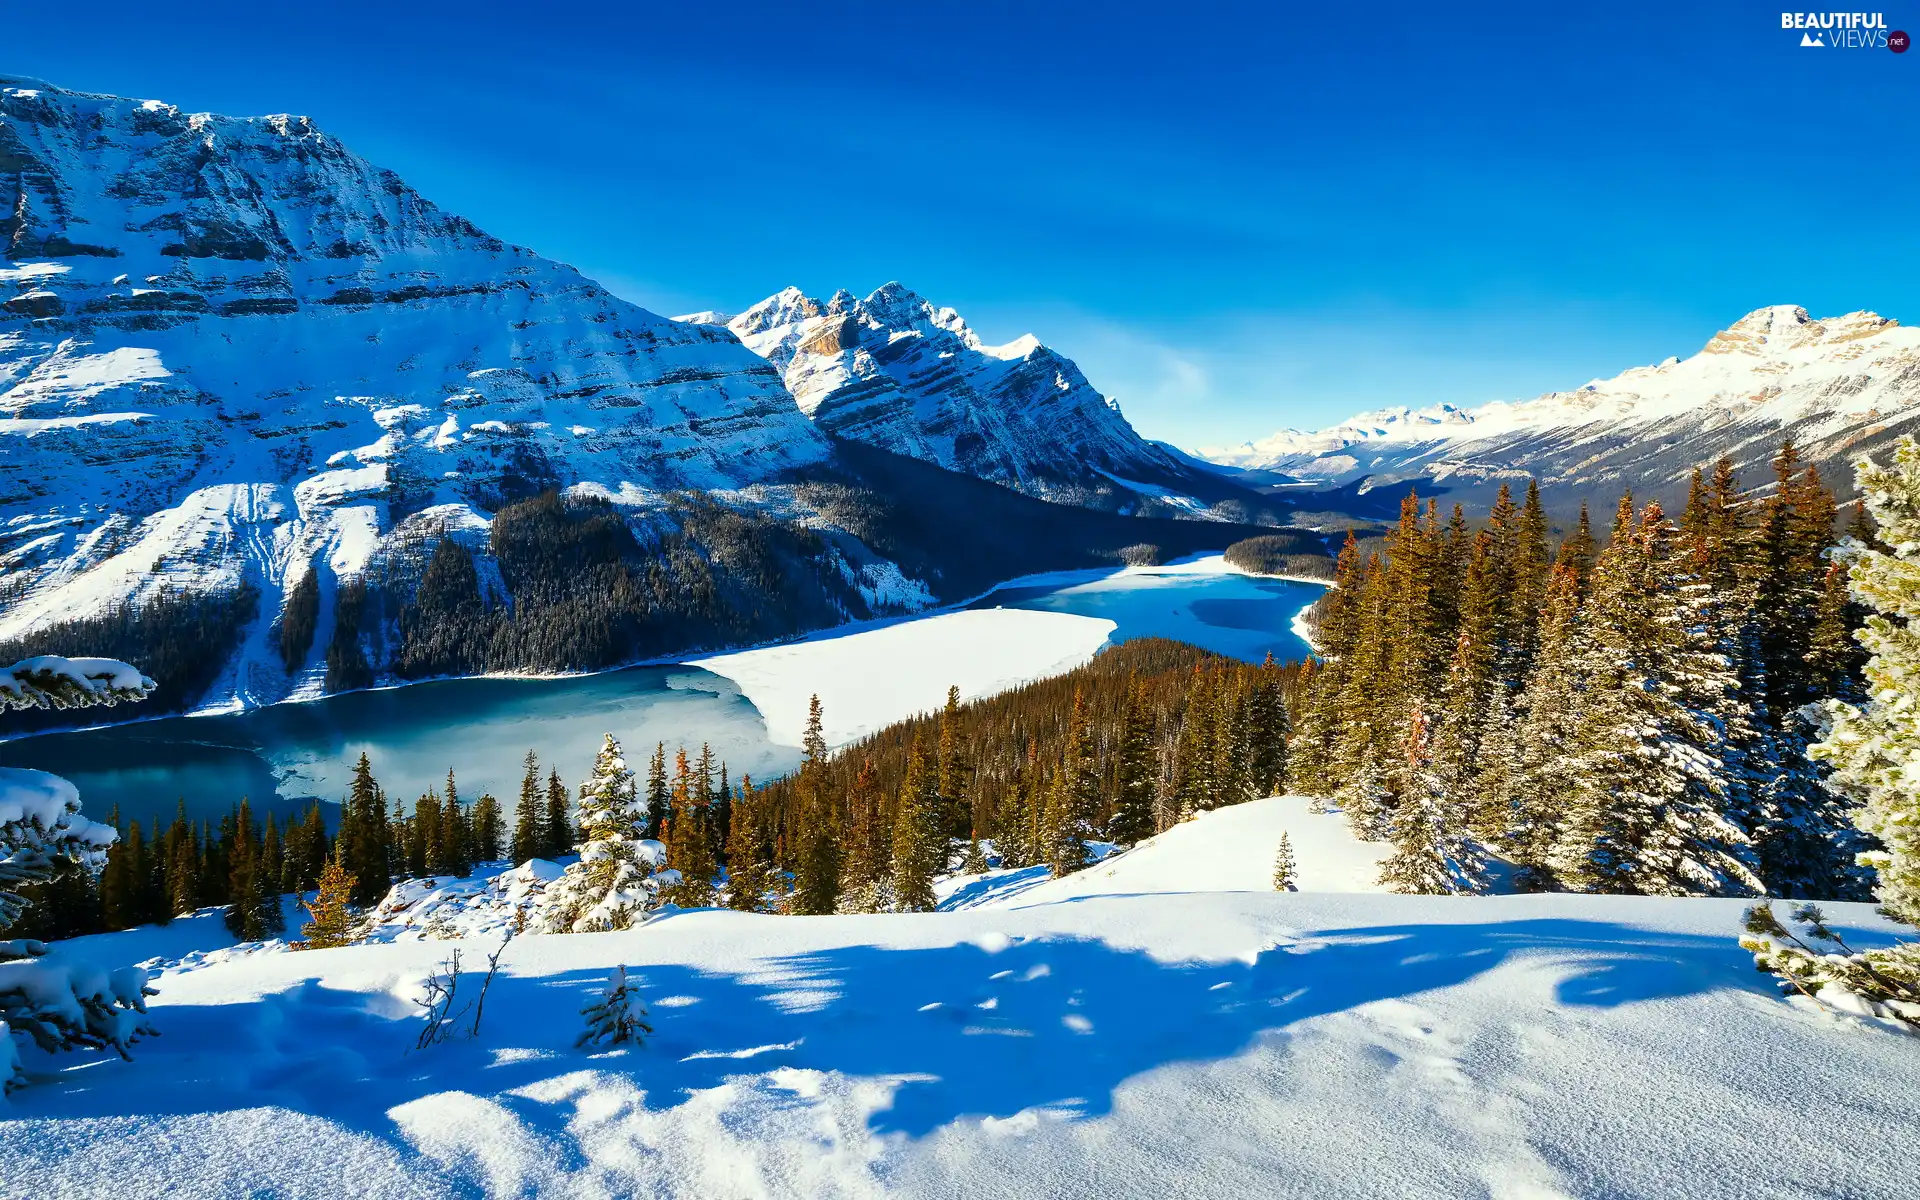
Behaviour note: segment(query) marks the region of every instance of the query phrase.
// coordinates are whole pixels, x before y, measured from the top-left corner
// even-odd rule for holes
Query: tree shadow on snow
[[[611,1071],[630,1075],[655,1110],[737,1077],[788,1068],[899,1080],[892,1107],[873,1113],[871,1131],[920,1137],[963,1117],[1008,1117],[1034,1107],[1093,1117],[1110,1111],[1116,1087],[1133,1076],[1170,1064],[1229,1058],[1264,1035],[1318,1017],[1461,983],[1521,956],[1552,962],[1565,974],[1552,987],[1561,1005],[1606,1007],[1729,988],[1766,991],[1731,941],[1580,920],[1544,919],[1497,924],[1391,926],[1307,934],[1241,962],[1165,962],[1092,939],[1045,937],[917,949],[852,946],[746,963],[738,972],[645,964],[647,933],[592,935],[623,940],[608,952],[633,968],[657,1032],[640,1051],[598,1056],[574,1048],[579,1006],[605,984],[604,968],[518,977],[509,958],[489,997],[480,1038],[410,1052],[418,1026],[405,999],[306,982],[245,1004],[156,1006],[163,1037],[138,1047],[136,1062],[75,1065],[14,1096],[14,1117],[143,1117],[281,1105],[387,1138],[410,1154],[388,1111],[420,1097],[457,1090],[493,1098],[545,1133],[563,1134],[572,1108],[505,1094],[576,1071]]]

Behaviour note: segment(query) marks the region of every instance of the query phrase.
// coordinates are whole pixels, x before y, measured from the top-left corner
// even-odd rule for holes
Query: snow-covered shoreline
[[[1221,552],[1206,552],[1155,566],[1100,567],[1035,573],[1010,578],[963,599],[917,612],[845,623],[797,635],[713,651],[645,658],[590,671],[538,672],[489,672],[472,675],[432,676],[319,695],[293,696],[266,704],[248,705],[231,695],[209,700],[185,713],[160,714],[34,731],[0,732],[0,744],[54,734],[75,733],[176,719],[239,715],[276,707],[311,704],[363,692],[382,692],[454,680],[485,680],[541,682],[592,677],[635,668],[689,666],[705,669],[704,663],[753,653],[840,639],[963,612],[997,592],[1034,587],[1066,587],[1133,575],[1180,575],[1235,574],[1330,586],[1330,581],[1301,576],[1260,575],[1226,563]],[[1300,615],[1290,628],[1310,647],[1312,641],[1301,634]],[[1022,684],[1041,675],[1018,679]]]

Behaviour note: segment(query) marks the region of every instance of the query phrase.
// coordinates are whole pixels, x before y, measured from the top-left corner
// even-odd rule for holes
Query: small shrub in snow
[[[355,883],[355,877],[347,871],[336,853],[322,869],[319,879],[319,887],[313,901],[301,903],[312,919],[303,928],[305,942],[302,948],[321,949],[340,947],[352,943],[355,920],[348,901]]]
[[[1298,891],[1296,862],[1288,834],[1283,831],[1276,852],[1273,880],[1275,891]]]
[[[637,990],[629,980],[624,966],[618,966],[610,974],[607,987],[600,997],[581,1009],[587,1027],[575,1042],[578,1047],[599,1047],[641,1042],[643,1034],[650,1035],[654,1030],[645,1020],[646,1010],[639,997]]]

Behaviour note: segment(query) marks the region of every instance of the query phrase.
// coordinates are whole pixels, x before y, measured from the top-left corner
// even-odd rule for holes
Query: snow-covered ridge
[[[725,325],[742,343],[778,368],[802,411],[835,434],[988,479],[1042,498],[1081,503],[1116,490],[1147,496],[1192,474],[1182,461],[1135,432],[1114,401],[1095,390],[1075,364],[1028,333],[1003,345],[987,345],[953,308],[936,306],[894,281],[861,299],[842,289],[823,302],[789,287],[729,319],[715,313],[688,314],[682,321]]]
[[[354,154],[303,116],[232,118],[0,77],[0,178],[9,180],[0,237],[0,557],[14,587],[0,613],[0,638],[164,588],[260,588],[263,628],[278,612],[283,592],[312,570],[328,588],[381,553],[403,517],[480,533],[499,503],[550,487],[585,486],[616,497],[656,497],[667,488],[737,489],[828,455],[827,442],[794,406],[777,373],[724,331],[670,320],[618,299],[571,268],[490,236]],[[286,685],[242,667],[229,693],[275,697]]]
[[[1754,311],[1713,337],[1697,354],[1628,370],[1573,390],[1467,408],[1446,404],[1423,407],[1398,406],[1364,413],[1313,433],[1288,429],[1256,442],[1204,451],[1212,461],[1231,466],[1278,470],[1309,480],[1346,481],[1364,474],[1418,471],[1440,478],[1456,473],[1484,479],[1506,467],[1573,479],[1597,456],[1615,456],[1614,474],[1638,483],[1617,461],[1627,443],[1707,435],[1730,448],[1751,437],[1766,441],[1789,429],[1818,458],[1886,433],[1891,422],[1911,420],[1920,408],[1920,331],[1867,311],[1814,321],[1802,307],[1774,306]]]

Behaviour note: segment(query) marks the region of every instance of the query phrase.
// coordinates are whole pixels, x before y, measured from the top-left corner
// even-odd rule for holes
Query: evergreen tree
[[[123,833],[108,849],[98,883],[101,919],[105,929],[114,930],[130,928],[139,923],[137,849],[131,837]],[[117,804],[108,815],[107,826],[124,831]]]
[[[667,867],[679,873],[679,881],[662,890],[662,898],[684,908],[712,907],[715,896],[713,880],[717,871],[707,827],[707,783],[700,777],[707,768],[704,764],[697,770],[690,764],[685,748],[677,750],[671,801],[674,816],[667,832]]]
[[[336,853],[326,861],[319,874],[317,893],[313,901],[302,904],[311,919],[302,929],[307,949],[323,949],[343,946],[352,943],[354,920],[350,898],[354,891],[354,878],[345,868],[340,855]]]
[[[1266,657],[1249,697],[1247,732],[1250,750],[1248,766],[1253,794],[1263,797],[1280,794],[1287,785],[1288,740],[1292,731],[1281,675],[1270,651]],[[1151,750],[1151,725],[1146,729],[1147,751]]]
[[[516,808],[516,815],[511,847],[511,856],[516,865],[544,855],[547,849],[545,813],[540,788],[537,757],[530,749],[524,760],[525,767]]]
[[[802,738],[803,759],[799,775],[797,857],[792,911],[802,915],[824,915],[834,913],[839,905],[841,866],[838,806],[830,790],[827,773],[827,747],[823,732],[823,710],[817,695],[810,697],[808,718]],[[930,816],[935,821],[942,819],[936,801]]]
[[[892,831],[886,820],[877,770],[871,758],[863,760],[848,797],[850,816],[840,889],[840,910],[847,912],[882,912],[891,910]]]
[[[184,800],[180,800],[176,818],[168,833],[166,841],[168,860],[167,878],[169,911],[175,915],[186,915],[196,910],[201,889],[200,876],[202,867],[197,840],[185,816]]]
[[[949,687],[940,721],[938,751],[938,786],[943,815],[943,827],[949,838],[964,838],[972,835],[971,768],[960,740],[959,723],[960,693],[957,686]]]
[[[1751,894],[1760,890],[1750,836],[1736,818],[1745,808],[1739,790],[1747,786],[1728,726],[1738,717],[1735,669],[1669,576],[1676,571],[1675,530],[1657,505],[1649,505],[1637,524],[1619,532],[1599,558],[1589,615],[1583,626],[1587,691],[1576,736],[1585,754],[1551,864],[1559,883],[1574,890],[1660,895]]]
[[[662,839],[667,822],[671,819],[671,804],[667,778],[667,767],[664,742],[657,742],[655,750],[650,758],[645,796],[646,802],[646,834],[649,839]]]
[[[248,801],[243,798],[232,820],[227,858],[228,880],[228,905],[225,917],[227,928],[236,938],[252,941],[262,940],[283,928],[278,895],[269,890],[264,872],[258,831]]]
[[[369,759],[363,751],[357,762],[348,795],[344,802],[340,835],[344,868],[354,879],[353,904],[369,908],[385,896],[391,878],[389,832],[385,800],[372,774]]]
[[[896,810],[892,846],[894,900],[900,912],[924,912],[936,909],[933,882],[943,851],[939,825],[937,778],[926,762],[917,736],[909,752],[906,776]]]
[[[1288,833],[1282,832],[1276,852],[1273,879],[1274,888],[1278,891],[1298,891],[1297,865]]]
[[[556,859],[574,852],[576,840],[567,790],[556,770],[551,770],[547,783],[546,810],[543,828],[543,840],[547,851],[542,857]],[[587,820],[583,811],[582,822]]]
[[[1076,692],[1062,754],[1048,794],[1045,822],[1048,863],[1055,878],[1083,869],[1088,864],[1093,815],[1099,803],[1098,778],[1083,694]]]
[[[1400,800],[1394,812],[1391,840],[1395,851],[1382,865],[1379,882],[1397,892],[1419,894],[1441,894],[1474,889],[1481,883],[1481,865],[1460,834],[1465,824],[1460,815],[1451,811],[1446,786],[1433,767],[1432,731],[1421,704],[1417,700],[1408,722],[1404,751],[1405,763]]]
[[[763,814],[764,805],[755,795],[750,776],[742,776],[739,800],[735,806],[727,844],[727,907],[748,913],[766,911],[766,896],[774,870],[772,848]]]
[[[1114,812],[1108,827],[1108,837],[1118,845],[1132,846],[1155,832],[1153,811],[1157,778],[1155,755],[1155,722],[1142,685],[1137,678],[1130,678],[1127,686],[1126,703],[1121,725]]]
[[[607,733],[590,777],[581,787],[582,840],[579,861],[569,865],[543,895],[530,922],[546,932],[591,932],[629,928],[656,906],[658,885],[654,877],[663,857],[659,844],[645,839],[634,779],[615,738]],[[565,788],[560,789],[561,819],[565,823]]]
[[[475,861],[494,862],[500,860],[503,850],[503,818],[499,800],[489,792],[481,795],[474,805],[471,824],[472,836],[471,856]]]

